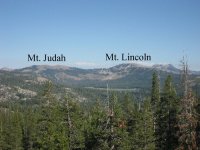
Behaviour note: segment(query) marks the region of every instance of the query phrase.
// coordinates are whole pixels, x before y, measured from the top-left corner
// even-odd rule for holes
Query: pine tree
[[[172,78],[170,75],[166,78],[164,87],[163,96],[161,97],[160,106],[160,121],[161,137],[160,141],[162,144],[162,149],[170,150],[174,150],[176,148],[177,144],[177,139],[176,134],[177,130],[176,126],[177,122],[176,118],[177,112],[177,100],[175,88],[173,87]]]
[[[109,105],[107,115],[107,121],[106,125],[107,135],[107,142],[110,150],[111,149],[128,149],[129,145],[128,144],[128,134],[126,129],[125,122],[123,115],[122,109],[120,104],[118,103],[118,99],[116,94],[114,93],[112,93],[109,99]]]
[[[153,75],[152,80],[152,84],[151,99],[151,103],[153,114],[153,122],[155,138],[155,149],[160,149],[162,146],[160,134],[161,134],[160,121],[160,89],[158,76],[156,72],[154,72]]]
[[[4,111],[1,111],[1,129],[0,148],[3,149],[14,149],[19,150],[23,149],[22,144],[22,132],[20,123],[21,117],[20,113],[18,111],[5,108]]]
[[[68,144],[67,149],[80,149],[84,148],[85,144],[84,131],[84,114],[81,108],[80,103],[73,99],[69,96],[68,96],[66,97],[65,98],[65,107],[63,111],[64,111],[64,120],[63,120],[66,124],[67,129],[66,131],[66,135],[68,140]]]
[[[33,149],[33,144],[35,136],[36,137],[35,133],[36,117],[34,110],[32,107],[33,106],[29,106],[25,105],[26,106],[23,106],[21,111],[22,115],[21,120],[22,136],[23,148],[24,150]]]
[[[189,85],[188,74],[188,67],[187,63],[183,58],[182,65],[182,80],[183,96],[180,101],[180,110],[178,116],[178,125],[179,129],[178,136],[179,136],[178,143],[179,141],[178,145],[177,150],[197,150],[196,135],[196,130],[197,120],[195,114],[195,108],[194,110],[195,104],[195,98],[192,93],[191,89]]]
[[[103,105],[102,104],[98,99],[92,108],[91,111],[88,116],[87,122],[87,126],[85,128],[85,148],[88,149],[94,150],[97,149],[109,149],[108,142],[107,144],[108,135],[108,131],[106,128],[107,115]]]
[[[135,122],[135,127],[133,135],[133,140],[132,138],[133,144],[131,145],[133,145],[132,149],[143,150],[151,150],[155,149],[154,136],[153,116],[153,112],[152,112],[150,100],[146,99],[145,100],[141,102],[141,108],[137,110],[137,115],[135,115],[135,119],[136,123]]]
[[[154,111],[156,109],[158,104],[160,100],[160,91],[159,80],[158,75],[155,71],[152,76],[152,84],[151,99],[151,104]]]
[[[133,103],[134,100],[129,97],[131,96],[127,93],[126,92],[124,99],[122,103],[123,115],[126,121],[127,127],[132,121],[133,123],[133,118],[134,108],[135,110],[134,105],[134,101]]]
[[[59,105],[56,99],[52,93],[52,84],[51,82],[47,82],[45,85],[45,87],[43,95],[41,100],[43,103],[41,107],[39,108],[38,113],[39,113],[36,122],[36,137],[35,141],[33,145],[34,148],[45,149],[58,149],[59,147],[59,132],[61,131],[56,128],[59,127],[60,123],[58,112],[59,112]]]
[[[197,140],[196,138],[198,149],[200,149],[200,99],[199,97],[198,102],[196,109],[198,118],[196,119],[198,120],[196,130],[197,136]]]
[[[122,102],[123,115],[124,121],[123,126],[125,126],[125,129],[128,134],[128,140],[127,138],[128,142],[127,140],[128,147],[127,145],[128,149],[134,148],[133,147],[133,142],[135,131],[136,115],[135,115],[137,110],[136,109],[134,103],[134,99],[130,97],[131,96],[127,93],[126,93],[123,101]]]

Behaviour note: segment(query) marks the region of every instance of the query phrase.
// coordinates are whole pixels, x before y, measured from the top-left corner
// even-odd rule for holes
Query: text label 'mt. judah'
[[[50,56],[46,54],[45,53],[43,61],[46,62],[53,62],[51,61],[55,62],[59,61],[57,62],[66,61],[66,58],[63,54],[59,55],[55,54],[52,56]],[[28,54],[28,61],[37,62],[42,60],[39,59],[39,55],[34,54],[32,55]]]

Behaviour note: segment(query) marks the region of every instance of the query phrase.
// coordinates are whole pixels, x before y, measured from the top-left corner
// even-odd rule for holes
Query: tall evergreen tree
[[[14,149],[19,150],[23,149],[22,144],[22,132],[20,123],[21,117],[20,113],[12,110],[10,109],[4,109],[4,111],[0,111],[1,113],[1,131],[0,144],[0,148],[3,149]]]
[[[108,142],[107,143],[108,135],[108,130],[106,129],[107,117],[106,110],[105,110],[103,105],[102,104],[98,99],[97,101],[92,108],[91,111],[88,116],[87,121],[87,125],[85,128],[85,148],[88,149],[94,150],[97,149],[109,149]]]
[[[160,125],[159,120],[160,122],[160,105],[159,107],[160,101],[160,88],[158,74],[155,72],[154,71],[152,78],[152,84],[151,99],[151,103],[153,114],[153,122],[155,138],[155,149],[160,149],[162,145],[160,138],[161,138],[160,136],[161,132],[160,134],[161,130],[160,132],[161,129],[159,125]]]
[[[178,136],[179,136],[178,143],[179,141],[177,149],[180,150],[197,150],[196,135],[196,130],[197,120],[195,114],[195,108],[194,110],[195,104],[195,98],[192,93],[191,89],[189,85],[188,74],[188,67],[187,63],[183,58],[182,65],[182,81],[183,95],[180,101],[180,110],[178,116],[178,125],[179,129]]]
[[[43,93],[41,101],[42,101],[42,105],[39,109],[38,112],[38,116],[36,122],[36,138],[34,142],[33,147],[37,149],[59,149],[61,144],[59,138],[61,137],[59,127],[62,120],[60,119],[59,108],[59,104],[58,102],[52,93],[52,89],[53,87],[51,82],[47,82],[45,85],[44,93]]]
[[[137,115],[137,111],[135,107],[134,101],[133,97],[132,100],[130,96],[127,92],[124,97],[124,100],[122,102],[123,116],[124,120],[124,124],[126,131],[128,134],[128,141],[127,145],[128,144],[130,149],[133,148],[133,144],[135,132],[135,126],[137,118],[136,113]]]
[[[68,95],[65,99],[65,110],[63,110],[64,112],[64,122],[66,122],[67,131],[66,135],[68,139],[68,144],[67,149],[83,149],[85,145],[84,130],[84,114],[81,108],[80,103],[73,99],[69,96]]]
[[[142,103],[141,101],[141,108],[137,110],[137,115],[135,115],[135,119],[136,123],[135,124],[135,128],[133,138],[133,145],[132,149],[143,150],[151,150],[155,149],[154,134],[153,117],[153,113],[151,108],[151,104],[149,99],[145,99]]]
[[[170,150],[174,150],[176,148],[177,144],[177,136],[176,138],[177,126],[176,128],[177,122],[176,118],[177,112],[177,100],[175,88],[173,87],[172,78],[170,75],[166,78],[163,92],[163,96],[161,97],[160,106],[160,123],[161,137],[160,141],[162,144],[162,149]]]
[[[152,84],[151,99],[151,104],[153,108],[154,111],[157,107],[160,100],[160,89],[159,80],[157,72],[154,72],[152,76]]]
[[[114,93],[112,93],[109,99],[109,106],[107,114],[108,120],[107,118],[106,128],[108,131],[108,137],[107,141],[108,143],[109,149],[128,149],[129,145],[128,144],[128,134],[125,128],[125,121],[123,115],[122,109],[120,104],[119,104],[117,95]]]
[[[198,98],[198,103],[196,108],[198,119],[197,117],[198,120],[196,129],[197,135],[197,140],[196,138],[198,149],[200,149],[200,98]]]

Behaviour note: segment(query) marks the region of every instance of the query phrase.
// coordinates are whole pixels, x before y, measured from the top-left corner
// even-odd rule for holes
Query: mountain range
[[[10,99],[16,99],[20,97],[33,97],[39,93],[43,87],[43,83],[50,80],[56,85],[60,85],[54,89],[58,92],[62,91],[61,87],[65,87],[65,89],[72,89],[76,88],[89,89],[106,89],[107,84],[110,88],[114,89],[127,90],[131,90],[135,91],[140,90],[151,90],[151,81],[153,72],[157,71],[159,75],[161,86],[163,85],[164,81],[168,75],[172,75],[175,86],[178,88],[180,84],[180,73],[181,71],[177,68],[170,64],[164,65],[160,65],[146,66],[139,64],[121,64],[109,68],[87,69],[83,69],[72,67],[58,65],[54,66],[44,65],[36,65],[19,69],[0,69],[0,100],[9,98]],[[200,81],[200,72],[196,71],[190,71],[190,78],[192,85],[199,85]]]
[[[105,87],[106,83],[109,83],[112,87],[117,88],[130,88],[139,87],[144,88],[148,85],[150,85],[151,76],[154,71],[157,71],[160,75],[161,80],[167,76],[165,75],[172,74],[176,80],[180,75],[180,69],[177,68],[170,64],[164,65],[159,64],[151,66],[147,66],[138,64],[121,64],[113,67],[108,68],[88,69],[83,69],[72,67],[58,65],[56,66],[40,65],[36,65],[20,69],[11,70],[7,68],[5,69],[1,69],[1,73],[6,72],[14,75],[23,76],[32,76],[34,79],[32,79],[39,82],[42,81],[51,80],[54,82],[62,84],[69,86],[90,87]],[[194,78],[199,78],[200,74],[200,71],[190,71],[191,76]]]

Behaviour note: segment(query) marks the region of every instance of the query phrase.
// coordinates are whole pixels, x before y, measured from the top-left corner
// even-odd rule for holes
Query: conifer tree
[[[177,113],[177,100],[175,88],[173,87],[172,78],[170,75],[166,78],[164,86],[163,95],[161,98],[160,105],[160,123],[161,137],[160,141],[162,144],[162,149],[170,150],[174,150],[176,148],[177,144],[177,139],[176,135],[177,129],[176,127],[177,123],[176,117]]]
[[[127,93],[126,93],[123,101],[122,102],[122,107],[124,115],[123,113],[123,115],[126,121],[126,123],[127,125],[133,121],[133,118],[134,108],[135,110],[134,105],[134,101],[133,103],[134,100],[129,97],[131,96]]]
[[[133,143],[132,143],[134,138],[132,137],[134,137],[136,118],[136,111],[137,111],[134,104],[134,99],[131,99],[130,95],[127,93],[126,93],[123,101],[122,102],[123,116],[125,123],[124,121],[125,128],[128,134],[128,144],[130,145],[130,149],[132,147]]]
[[[178,128],[179,126],[178,137],[179,135],[178,143],[179,141],[178,145],[177,150],[197,150],[196,136],[196,130],[197,120],[195,114],[195,108],[194,110],[195,104],[195,98],[192,93],[191,89],[189,85],[188,72],[188,67],[187,63],[183,58],[182,65],[182,83],[183,95],[180,101],[180,109],[177,119],[178,117]]]
[[[198,119],[197,124],[196,130],[197,134],[197,140],[196,138],[198,149],[200,149],[200,98],[198,98],[198,103],[196,108],[197,114],[197,121]]]
[[[87,125],[85,129],[85,148],[88,149],[109,149],[108,142],[107,144],[108,135],[108,131],[106,127],[107,115],[103,105],[102,104],[98,99],[92,108],[90,113],[89,114],[87,121]]]
[[[3,112],[1,110],[1,121],[5,121],[1,123],[1,127],[0,148],[3,149],[14,149],[19,150],[23,149],[22,144],[22,132],[20,123],[21,117],[19,112],[16,112],[6,108]]]
[[[151,104],[153,108],[153,110],[155,110],[160,100],[160,89],[159,80],[157,72],[154,72],[152,76],[152,84],[151,99]]]
[[[155,71],[153,74],[152,80],[152,84],[151,99],[151,103],[153,114],[153,122],[155,138],[155,149],[160,149],[160,148],[162,145],[160,138],[161,138],[160,135],[161,133],[160,129],[161,131],[160,124],[160,89],[158,75]]]
[[[146,150],[150,149],[151,150],[155,149],[154,137],[153,122],[153,113],[151,108],[151,104],[149,99],[145,99],[142,103],[141,101],[141,107],[142,108],[138,109],[137,114],[135,117],[135,121],[136,121],[135,125],[135,129],[133,134],[133,145],[132,149],[143,150],[145,149]]]
[[[110,150],[111,149],[128,149],[129,145],[128,144],[128,134],[126,130],[125,121],[123,117],[123,114],[122,109],[119,103],[118,104],[118,99],[116,94],[114,93],[112,93],[109,99],[109,105],[107,117],[108,117],[106,125],[106,128],[108,132],[107,141]]]
[[[80,103],[73,99],[69,96],[68,96],[66,97],[65,98],[65,107],[63,111],[64,111],[64,120],[63,120],[66,124],[67,129],[66,131],[66,135],[68,143],[67,149],[80,149],[84,148],[85,144],[84,131],[84,119],[83,112],[80,106]]]
[[[43,95],[41,100],[43,103],[39,110],[37,111],[39,112],[38,117],[36,121],[36,138],[34,144],[34,148],[45,149],[49,149],[49,148],[53,149],[57,149],[59,144],[56,142],[59,142],[59,137],[57,127],[59,126],[60,122],[58,114],[58,106],[59,106],[55,97],[53,96],[52,91],[52,84],[51,82],[47,82],[45,85],[45,87]]]

